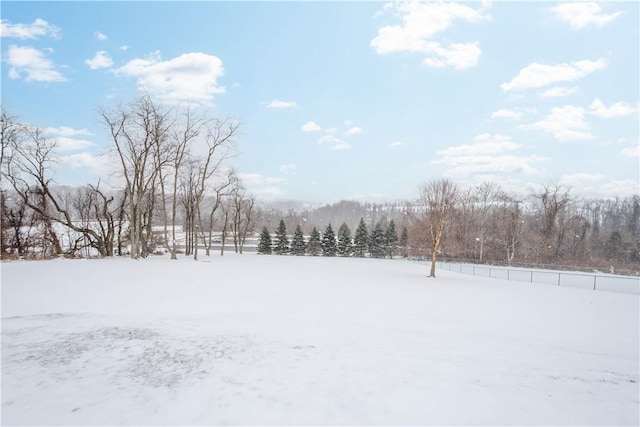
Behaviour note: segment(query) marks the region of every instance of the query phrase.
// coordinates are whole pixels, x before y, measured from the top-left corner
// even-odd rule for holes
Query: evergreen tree
[[[306,245],[304,239],[303,233],[300,226],[298,224],[294,233],[291,245],[291,254],[299,256],[305,255]]]
[[[338,233],[338,242],[337,251],[340,256],[351,256],[353,249],[351,233],[346,223],[343,223],[340,227]]]
[[[395,228],[395,224],[393,220],[390,220],[387,229],[385,233],[385,238],[386,254],[392,259],[397,250],[398,242],[398,237]]]
[[[366,225],[362,217],[355,234],[354,243],[355,256],[360,257],[364,257],[366,253],[368,246],[368,234]]]
[[[322,252],[324,256],[335,256],[337,252],[337,246],[336,237],[331,225],[330,223],[326,229],[322,237],[322,242],[321,240],[322,248]]]
[[[271,236],[267,228],[264,227],[260,237],[259,246],[258,244],[257,253],[260,254],[272,254],[272,241]]]
[[[383,229],[380,223],[377,223],[370,237],[369,242],[369,252],[371,257],[378,258],[385,258],[385,234]]]
[[[307,251],[309,255],[316,256],[320,255],[322,251],[322,247],[321,238],[320,234],[315,226],[310,235],[307,247]]]
[[[401,249],[401,254],[404,258],[408,257],[408,231],[406,226],[402,228],[401,236],[399,241],[400,251]]]
[[[283,219],[281,219],[277,230],[275,234],[276,241],[275,246],[273,251],[277,255],[286,255],[289,251],[289,243],[286,231],[286,227]]]

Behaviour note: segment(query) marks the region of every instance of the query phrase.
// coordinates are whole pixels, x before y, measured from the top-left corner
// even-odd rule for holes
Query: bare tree
[[[176,232],[178,203],[180,198],[178,194],[181,187],[180,179],[184,162],[190,159],[190,148],[196,141],[207,121],[203,115],[196,115],[190,105],[182,109],[175,109],[171,111],[177,115],[167,126],[169,130],[169,139],[158,139],[154,153],[161,204],[161,210],[163,225],[163,240],[165,248],[171,255],[171,259],[177,259],[177,239]],[[171,201],[171,223],[169,224],[168,204],[168,197]],[[169,225],[171,228],[171,239],[169,239]]]
[[[562,186],[557,184],[549,184],[544,187],[542,192],[535,195],[536,198],[540,200],[542,221],[540,230],[541,236],[540,253],[543,257],[548,259],[551,255],[558,256],[562,240],[564,237],[564,212],[571,199],[569,195],[569,190]]]
[[[229,119],[214,120],[205,124],[206,131],[204,142],[206,149],[204,155],[191,157],[189,164],[190,170],[188,177],[188,185],[183,185],[183,205],[188,205],[187,214],[191,216],[187,218],[185,222],[187,226],[186,233],[194,236],[194,259],[197,260],[198,252],[198,239],[205,240],[205,229],[201,213],[201,206],[204,197],[211,184],[211,180],[221,172],[221,164],[234,153],[235,141],[240,125],[237,121]]]
[[[2,209],[3,239],[2,256],[9,254],[21,257],[25,256],[29,253],[31,242],[31,232],[35,224],[35,217],[22,198],[8,196],[9,192],[2,191]]]
[[[498,208],[495,212],[494,222],[497,224],[495,230],[504,250],[506,262],[510,265],[514,260],[519,243],[520,236],[524,222],[522,218],[522,211],[520,206],[521,202],[514,197],[504,193],[498,196],[499,202]]]
[[[435,277],[435,273],[437,257],[448,217],[455,207],[459,191],[455,183],[447,179],[442,179],[429,182],[419,188],[419,197],[418,202],[422,208],[431,239],[431,267],[429,277]]]
[[[464,258],[477,258],[477,252],[476,241],[478,234],[478,198],[474,188],[465,189],[461,189],[458,194],[456,207],[451,213],[450,219],[455,226],[451,227],[447,237],[447,250],[456,254]]]
[[[482,262],[484,255],[484,250],[488,233],[492,224],[492,214],[496,201],[502,196],[503,192],[499,185],[491,182],[485,182],[476,187],[476,193],[478,217],[478,232],[477,241],[479,245],[479,254],[478,259]]]
[[[149,97],[145,96],[137,99],[126,107],[119,107],[115,110],[110,112],[101,109],[100,114],[104,123],[109,129],[119,161],[126,185],[129,215],[129,236],[131,248],[130,257],[135,258],[148,255],[145,240],[148,236],[143,234],[151,222],[148,215],[153,213],[154,200],[156,188],[159,183],[157,177],[162,161],[157,157],[156,152],[161,151],[168,138],[167,134],[171,125],[167,112],[156,106]]]
[[[255,199],[252,195],[248,195],[239,181],[232,190],[230,198],[230,213],[231,229],[234,245],[235,252],[242,254],[245,242],[249,232],[253,231],[255,227],[256,211],[256,204]]]
[[[19,218],[21,221],[24,215],[15,215],[16,211],[24,213],[24,210],[12,210],[10,214],[7,210],[5,190],[3,183],[4,177],[8,171],[7,160],[11,154],[10,151],[12,146],[19,145],[19,141],[24,135],[24,127],[12,116],[3,108],[0,105],[0,191],[2,215],[0,217],[0,228],[2,232],[0,236],[0,253],[4,255],[6,249],[9,244],[7,240],[10,234],[9,229],[15,229],[15,220]],[[13,242],[21,242],[20,235],[14,235]],[[22,248],[21,244],[18,248]]]
[[[205,238],[205,243],[206,256],[210,256],[210,253],[213,241],[213,232],[216,213],[218,209],[222,207],[224,198],[231,194],[232,190],[237,184],[238,178],[234,170],[230,170],[224,180],[214,185],[213,188],[212,204],[209,210],[208,233],[208,237]]]
[[[54,155],[55,142],[44,137],[41,130],[36,127],[25,127],[26,137],[10,147],[11,155],[6,161],[6,167],[3,173],[18,197],[22,199],[23,203],[34,212],[36,218],[39,222],[42,230],[42,238],[41,245],[44,254],[50,254],[59,255],[63,253],[62,245],[53,224],[57,223],[74,231],[93,243],[100,255],[105,256],[110,255],[106,250],[105,242],[98,233],[87,224],[79,224],[74,220],[74,216],[69,208],[65,206],[52,189],[53,181],[52,165],[57,161]]]
[[[11,155],[6,164],[5,176],[17,194],[29,208],[34,211],[42,227],[42,235],[41,244],[43,255],[50,253],[54,255],[62,255],[62,246],[53,226],[53,215],[50,207],[51,201],[55,201],[50,191],[50,185],[52,181],[51,172],[51,167],[55,160],[53,153],[55,142],[51,140],[44,138],[40,129],[33,127],[24,127],[24,131],[28,136],[20,141],[16,140],[10,148]]]

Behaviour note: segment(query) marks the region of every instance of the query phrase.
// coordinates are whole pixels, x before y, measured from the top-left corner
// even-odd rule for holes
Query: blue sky
[[[331,202],[343,199],[375,201],[415,198],[420,183],[445,176],[467,186],[490,180],[523,195],[551,182],[567,185],[584,197],[626,196],[639,193],[639,8],[637,2],[574,3],[520,2],[29,2],[2,1],[2,104],[12,115],[43,128],[59,142],[57,181],[63,184],[94,183],[108,172],[111,163],[103,155],[110,141],[97,112],[147,93],[163,104],[180,104],[188,100],[217,117],[234,117],[243,123],[238,156],[231,161],[249,189],[262,200],[294,199],[312,202]]]

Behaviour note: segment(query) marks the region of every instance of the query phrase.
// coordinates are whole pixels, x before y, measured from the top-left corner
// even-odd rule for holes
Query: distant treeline
[[[499,264],[559,265],[640,273],[640,194],[625,198],[581,199],[563,185],[551,183],[532,194],[514,194],[491,182],[465,188],[445,179],[427,183],[418,190],[415,200],[386,203],[366,203],[343,201],[314,208],[282,210],[262,204],[243,185],[239,175],[227,166],[227,159],[235,154],[235,140],[241,124],[234,120],[210,117],[185,107],[166,107],[145,96],[112,110],[99,109],[100,118],[108,132],[113,167],[112,186],[102,181],[72,188],[55,185],[56,141],[39,128],[19,121],[4,110],[0,111],[0,254],[3,258],[73,256],[109,256],[126,255],[136,258],[156,253],[184,254],[197,258],[199,249],[210,256],[214,242],[230,243],[241,254],[247,238],[263,231],[264,241],[260,253],[268,253],[386,257],[391,256],[446,257]],[[274,229],[275,238],[270,244],[266,238]],[[329,224],[340,225],[336,233]]]
[[[474,187],[457,189],[455,201],[449,208],[438,252],[440,256],[483,263],[570,266],[640,274],[640,196],[605,199],[584,199],[573,195],[568,187],[550,183],[534,194],[520,195],[506,192],[496,183],[485,183]],[[427,257],[431,256],[432,242],[428,220],[428,207],[418,200],[387,203],[363,203],[355,201],[343,201],[314,208],[282,211],[263,207],[257,223],[258,229],[272,230],[273,225],[282,221],[286,230],[293,230],[300,226],[303,236],[310,236],[313,229],[324,230],[327,224],[342,224],[349,230],[355,230],[364,221],[369,237],[375,228],[381,228],[384,234],[391,223],[401,236],[394,250],[395,256]]]

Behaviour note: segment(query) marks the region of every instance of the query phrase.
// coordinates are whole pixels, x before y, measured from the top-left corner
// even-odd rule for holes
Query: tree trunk
[[[438,245],[434,244],[431,255],[431,267],[429,277],[431,277],[435,278],[436,265],[437,257],[437,246]]]

